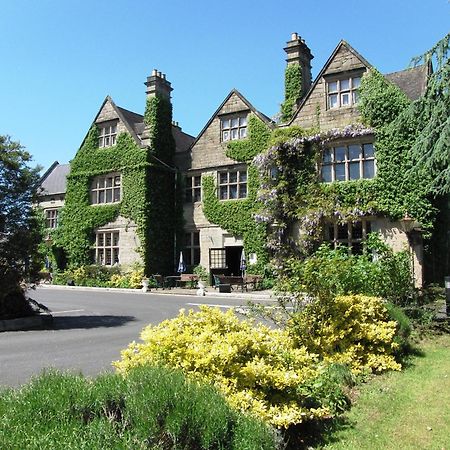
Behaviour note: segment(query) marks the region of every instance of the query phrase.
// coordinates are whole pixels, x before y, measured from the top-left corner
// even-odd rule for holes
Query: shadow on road
[[[137,319],[133,316],[125,316],[103,315],[82,315],[80,316],[76,316],[54,317],[52,324],[49,328],[57,330],[72,329],[78,329],[76,328],[87,329],[104,327],[108,328],[122,326]]]

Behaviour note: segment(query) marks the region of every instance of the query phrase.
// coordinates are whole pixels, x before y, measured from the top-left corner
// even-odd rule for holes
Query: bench
[[[220,275],[216,275],[216,276],[219,281],[219,287],[220,289],[220,285],[227,285],[241,287],[241,290],[247,289],[247,287],[243,277],[241,276],[232,276]]]
[[[243,278],[247,288],[250,284],[251,285],[253,290],[259,289],[261,286],[263,278],[261,275],[247,275]]]
[[[199,280],[199,276],[195,274],[186,274],[182,273],[177,281],[177,286],[186,286],[191,288],[195,288]]]

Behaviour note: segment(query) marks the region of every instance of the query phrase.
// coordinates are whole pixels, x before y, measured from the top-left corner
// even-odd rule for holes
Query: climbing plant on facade
[[[285,70],[285,99],[281,106],[281,118],[282,122],[287,122],[291,120],[293,116],[296,103],[301,94],[302,84],[302,72],[301,68],[299,64],[289,64]]]
[[[218,200],[215,181],[212,176],[204,176],[202,181],[203,193],[203,211],[209,221],[220,226],[224,229],[236,236],[242,236],[245,250],[248,255],[253,253],[257,255],[257,263],[248,268],[253,273],[263,273],[268,261],[268,256],[266,248],[266,224],[256,223],[254,216],[258,208],[257,203],[257,192],[259,184],[259,178],[257,169],[251,162],[253,157],[267,148],[270,136],[270,130],[256,115],[250,114],[248,121],[248,138],[229,143],[226,155],[236,161],[247,164],[248,177],[247,182],[247,198],[234,200]]]

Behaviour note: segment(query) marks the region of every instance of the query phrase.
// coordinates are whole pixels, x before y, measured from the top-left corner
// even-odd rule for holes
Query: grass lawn
[[[450,335],[446,334],[424,342],[419,346],[424,354],[413,359],[411,366],[400,373],[393,372],[377,377],[362,387],[355,404],[342,423],[327,439],[327,443],[319,448],[328,449],[441,449],[450,450]]]

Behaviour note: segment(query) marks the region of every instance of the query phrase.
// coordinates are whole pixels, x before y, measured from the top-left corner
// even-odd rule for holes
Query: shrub
[[[182,448],[199,449],[230,449],[267,450],[277,448],[275,434],[261,422],[238,413],[230,408],[220,394],[212,387],[186,381],[182,374],[161,368],[148,367],[132,371],[127,378],[112,374],[104,375],[92,380],[80,376],[53,372],[45,374],[19,390],[8,390],[0,393],[0,421],[2,428],[0,435],[0,448],[61,449],[151,448],[156,449]]]
[[[355,374],[367,371],[380,372],[391,369],[400,371],[401,365],[395,361],[394,352],[398,349],[398,345],[395,341],[397,326],[396,322],[389,320],[388,314],[383,301],[379,298],[360,295],[349,295],[332,298],[319,298],[307,305],[302,311],[292,315],[288,328],[290,334],[297,346],[305,346],[310,352],[319,354],[324,361],[348,365]]]
[[[163,365],[181,370],[189,376],[211,382],[223,392],[231,405],[242,411],[246,411],[278,427],[284,427],[315,418],[329,417],[335,410],[332,400],[324,402],[322,393],[314,394],[314,380],[325,377],[325,368],[317,362],[317,355],[308,353],[303,346],[294,347],[294,342],[286,331],[271,329],[261,324],[253,326],[252,322],[245,320],[240,321],[230,309],[226,314],[216,309],[202,307],[200,312],[181,313],[177,318],[165,321],[156,326],[147,326],[140,335],[144,343],[131,343],[128,348],[122,351],[122,359],[114,364],[121,373],[127,374],[135,367],[147,365]],[[304,391],[307,384],[310,388]]]
[[[360,255],[350,255],[346,247],[330,248],[328,244],[321,245],[315,254],[303,260],[293,258],[287,261],[286,270],[275,288],[280,296],[287,295],[297,299],[302,298],[304,293],[313,298],[331,298],[337,295],[362,294],[384,298],[397,305],[405,305],[411,303],[415,295],[409,256],[406,251],[395,253],[381,240],[377,234],[372,233],[368,238],[366,254]]]

